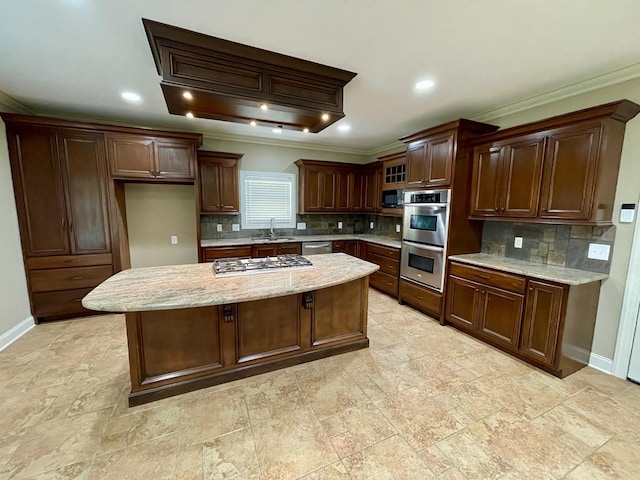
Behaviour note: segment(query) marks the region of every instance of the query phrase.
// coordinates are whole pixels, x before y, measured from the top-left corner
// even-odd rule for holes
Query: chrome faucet
[[[274,231],[275,217],[272,217],[270,220],[270,238],[275,238],[276,236],[275,232]]]

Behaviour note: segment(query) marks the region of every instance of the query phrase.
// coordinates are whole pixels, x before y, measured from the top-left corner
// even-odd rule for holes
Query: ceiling
[[[213,137],[246,136],[281,141],[294,141],[364,153],[375,151],[403,136],[460,117],[477,117],[481,113],[640,63],[640,9],[636,0],[524,1],[502,0],[320,0],[176,0],[0,0],[0,90],[37,113],[202,132]],[[316,135],[297,132],[272,133],[270,128],[169,115],[142,22],[142,17],[237,42],[356,72],[357,76],[344,88],[345,118]],[[437,81],[434,88],[420,93],[414,89],[415,82],[427,78]],[[130,90],[143,96],[140,104],[125,103],[119,94]],[[347,132],[337,129],[342,123],[352,127]]]

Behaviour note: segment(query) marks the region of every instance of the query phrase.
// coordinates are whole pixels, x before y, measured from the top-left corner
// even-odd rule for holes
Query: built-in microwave
[[[386,190],[382,191],[381,208],[402,208],[403,204],[404,192],[402,189],[394,189],[392,190]]]

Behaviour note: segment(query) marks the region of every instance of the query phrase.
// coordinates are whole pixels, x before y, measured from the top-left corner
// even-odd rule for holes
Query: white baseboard
[[[11,329],[0,336],[0,351],[4,350],[7,347],[35,326],[34,318],[30,316]]]
[[[591,352],[589,359],[589,366],[593,368],[603,372],[611,375],[613,370],[613,360],[597,354]]]

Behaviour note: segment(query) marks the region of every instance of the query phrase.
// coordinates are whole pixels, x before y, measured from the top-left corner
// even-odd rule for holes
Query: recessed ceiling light
[[[330,117],[329,114],[325,113],[323,115],[322,113],[321,119],[324,121],[328,121]]]
[[[186,117],[190,118],[194,118],[194,114],[191,112],[187,112],[186,115]]]
[[[260,105],[260,109],[264,111],[267,111],[269,108],[267,104],[265,103],[264,103]]]
[[[133,92],[127,92],[122,92],[121,95],[123,99],[129,102],[135,102],[133,103],[139,102],[142,100],[141,96]]]
[[[303,133],[307,133],[309,132],[309,128],[304,127],[306,128],[303,129]]]
[[[189,100],[193,99],[193,95],[188,91],[184,91],[182,95],[185,99]]]
[[[282,133],[283,129],[282,130],[282,126],[278,126],[277,128],[272,129],[272,132],[276,134],[278,134]]]
[[[256,126],[257,124],[257,122],[255,120],[251,120],[253,121],[250,121],[250,125],[252,126]]]
[[[347,124],[342,124],[338,126],[338,130],[345,132],[350,130],[351,128],[351,126]]]
[[[431,88],[435,85],[435,81],[428,79],[427,80],[423,80],[418,82],[414,85],[417,90],[427,90]]]

